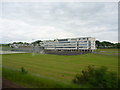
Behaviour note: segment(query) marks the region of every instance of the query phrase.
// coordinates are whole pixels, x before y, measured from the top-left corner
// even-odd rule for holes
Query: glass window
[[[78,44],[81,46],[87,46],[89,44]]]
[[[68,39],[58,39],[58,41],[68,41]]]
[[[58,48],[77,48],[75,47],[55,47]]]

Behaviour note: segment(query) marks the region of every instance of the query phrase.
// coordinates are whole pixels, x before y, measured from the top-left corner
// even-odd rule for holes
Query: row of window
[[[75,47],[46,47],[49,48],[77,48]]]
[[[63,41],[61,42],[55,42],[43,43],[46,44],[53,44],[66,43],[77,43],[77,41],[64,41],[66,42]],[[78,43],[87,43],[89,41],[78,41]],[[91,43],[90,41],[89,43]]]
[[[64,41],[66,42],[56,42],[59,43],[78,43],[75,41],[66,41],[68,42]]]
[[[71,39],[69,40],[89,40],[89,38],[73,38]],[[58,41],[68,41],[69,39],[58,39]]]
[[[57,48],[77,48],[75,47],[54,47]]]
[[[55,45],[57,46],[51,45],[44,45],[47,47],[51,47],[54,46],[52,47],[63,46],[71,46],[69,47],[74,46],[78,46],[76,44],[74,45]],[[87,46],[87,44],[79,44],[79,46]]]
[[[62,44],[64,45],[43,45],[46,46],[77,46],[77,44]],[[94,45],[86,44],[78,44],[80,46],[89,46],[87,45],[91,46],[95,46]]]
[[[57,43],[77,43],[77,41],[67,41],[64,41],[60,42]],[[89,42],[87,41],[78,41],[78,42],[82,43],[80,42]]]
[[[79,38],[78,40],[88,40],[88,38]],[[70,39],[72,40],[76,40],[78,39]]]
[[[51,47],[45,47],[48,48],[78,48],[74,46],[68,47],[58,47],[60,46],[54,47],[55,46]],[[87,48],[89,47],[82,46],[77,47],[80,48]]]
[[[68,39],[58,39],[58,41],[68,41]]]
[[[79,44],[75,43],[77,44],[56,44],[58,45],[54,44],[47,44],[42,46],[48,47],[51,46],[49,47],[53,47],[66,46],[70,46],[70,47],[79,45],[80,46],[94,46],[96,44],[91,43],[93,44],[81,44],[77,43]]]
[[[89,48],[87,47],[78,47],[81,48]]]
[[[75,47],[46,47],[49,48],[77,48]],[[87,47],[78,47],[81,48],[89,48]]]
[[[62,44],[64,45],[44,45],[47,46],[77,46],[77,44]],[[87,46],[89,44],[78,44],[80,46]]]

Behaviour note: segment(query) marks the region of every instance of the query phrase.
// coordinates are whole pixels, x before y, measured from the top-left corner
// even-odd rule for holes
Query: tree
[[[43,42],[41,40],[37,40],[37,41],[31,43],[34,45],[40,45],[40,42]]]
[[[23,44],[23,42],[13,42],[13,44]]]
[[[96,47],[99,48],[117,48],[114,43],[108,42],[109,41],[105,41],[99,42],[101,41],[96,40]]]
[[[80,85],[86,85],[90,87],[97,88],[118,88],[118,79],[120,80],[117,75],[117,73],[108,71],[106,67],[103,66],[98,68],[94,68],[94,66],[89,65],[87,68],[87,69],[81,71],[80,73],[76,74],[76,75],[73,80],[73,83]]]
[[[115,47],[120,49],[120,43],[117,43],[116,42]]]
[[[98,49],[100,45],[100,41],[96,40],[95,44],[96,42],[96,46]]]

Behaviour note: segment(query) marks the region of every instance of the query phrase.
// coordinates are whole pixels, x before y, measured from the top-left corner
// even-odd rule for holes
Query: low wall
[[[84,54],[91,53],[91,51],[53,51],[55,50],[51,51],[46,50],[44,51],[46,54],[50,54],[63,55],[77,55]]]

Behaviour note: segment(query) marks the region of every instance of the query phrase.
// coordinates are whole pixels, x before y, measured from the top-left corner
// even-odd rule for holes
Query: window
[[[84,41],[86,38],[83,38]]]
[[[68,41],[68,39],[58,39],[58,41]]]
[[[83,43],[88,41],[79,41],[79,43]]]
[[[58,42],[61,43],[71,43],[69,42]]]
[[[77,43],[77,41],[72,41],[69,43]]]
[[[48,48],[56,48],[54,47],[45,47]]]
[[[87,46],[89,44],[78,44],[81,46]]]
[[[81,48],[88,48],[86,47],[78,47]]]
[[[77,48],[75,47],[55,47],[58,48]]]
[[[70,39],[73,40],[78,40],[76,39]]]

